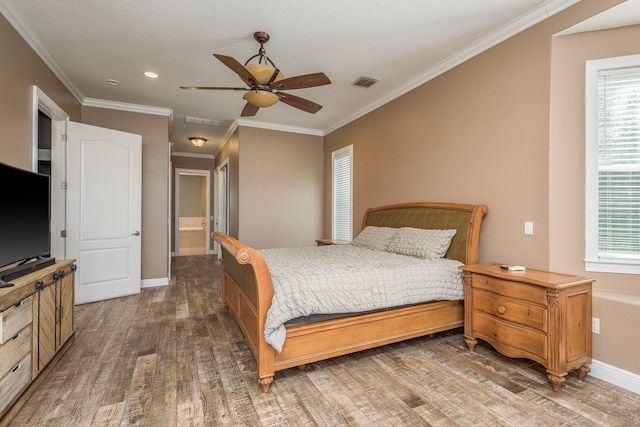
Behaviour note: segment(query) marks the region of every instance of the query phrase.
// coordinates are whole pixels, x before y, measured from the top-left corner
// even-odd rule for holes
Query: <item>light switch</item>
[[[533,235],[533,222],[527,221],[524,224],[524,234],[527,235]]]

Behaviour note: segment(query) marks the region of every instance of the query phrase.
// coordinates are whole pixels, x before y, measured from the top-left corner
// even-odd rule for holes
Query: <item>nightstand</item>
[[[339,245],[347,245],[351,244],[351,241],[346,240],[334,239],[318,239],[316,240],[317,246]]]
[[[506,356],[531,359],[543,365],[554,391],[560,391],[569,370],[577,369],[579,380],[584,380],[589,372],[592,358],[592,332],[591,327],[592,305],[592,279],[583,277],[530,269],[523,271],[505,271],[497,263],[462,266],[459,268],[464,271],[465,309],[464,337],[470,351],[474,349],[478,338],[490,343],[495,349]]]

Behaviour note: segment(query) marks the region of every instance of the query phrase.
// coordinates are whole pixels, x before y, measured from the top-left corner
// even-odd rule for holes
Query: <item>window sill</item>
[[[596,260],[585,259],[585,271],[590,272],[615,273],[624,274],[640,274],[640,262],[633,260],[628,260],[594,259]]]

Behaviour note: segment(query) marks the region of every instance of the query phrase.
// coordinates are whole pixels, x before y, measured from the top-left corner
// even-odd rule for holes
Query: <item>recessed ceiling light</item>
[[[118,80],[112,79],[106,79],[107,83],[113,86],[117,86],[121,84],[120,83]]]
[[[159,77],[159,75],[153,72],[149,71],[148,71],[144,73],[145,76],[149,78],[155,79]]]

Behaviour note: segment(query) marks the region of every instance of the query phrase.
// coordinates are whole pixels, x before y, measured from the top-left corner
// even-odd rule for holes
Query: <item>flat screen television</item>
[[[7,281],[45,265],[52,263],[50,257],[50,181],[48,176],[17,168],[0,162],[0,280]]]

